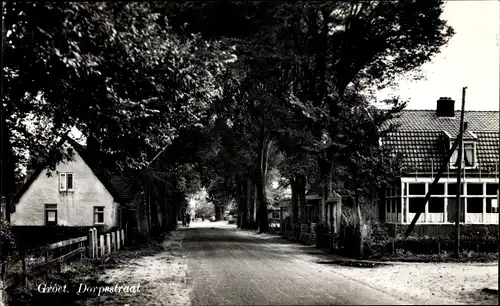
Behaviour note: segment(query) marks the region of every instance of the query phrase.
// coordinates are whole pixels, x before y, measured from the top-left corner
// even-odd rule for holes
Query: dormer
[[[464,134],[463,140],[462,169],[473,169],[478,167],[477,156],[477,142],[478,136],[474,133],[467,130]],[[451,157],[449,165],[450,169],[454,169],[458,168],[458,164],[457,160],[458,156],[458,147],[453,153]],[[448,151],[452,148],[455,138],[451,138],[448,133],[444,132],[448,139],[449,139],[448,144],[449,142]]]

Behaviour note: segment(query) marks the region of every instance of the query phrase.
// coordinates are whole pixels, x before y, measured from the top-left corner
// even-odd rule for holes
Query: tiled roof
[[[435,110],[404,110],[399,118],[394,120],[401,125],[399,130],[408,131],[443,131],[449,133],[452,138],[458,136],[460,121],[460,111],[455,111],[455,117],[444,117],[438,118],[436,114]],[[465,111],[464,116],[464,122],[467,122],[468,126],[467,131],[478,132],[484,131],[495,132],[499,132],[499,123],[500,117],[498,111]]]
[[[64,136],[57,146],[63,145],[67,140],[71,145],[88,165],[97,177],[111,194],[114,198],[114,200],[120,203],[124,203],[132,200],[135,195],[131,192],[129,180],[124,177],[106,175],[91,163],[88,156],[85,151],[85,147],[79,144],[68,136]],[[29,177],[27,181],[20,188],[16,193],[14,197],[14,202],[18,202],[23,194],[26,192],[31,185],[47,166],[47,163],[42,163]]]
[[[488,164],[492,165],[499,162],[499,154],[500,142],[499,131],[495,132],[477,132],[478,138],[477,146],[476,151],[477,149],[477,157],[480,164]]]
[[[395,122],[399,124],[397,131],[390,134],[382,141],[383,145],[391,146],[399,154],[403,154],[403,167],[408,170],[414,170],[426,172],[430,172],[433,166],[433,171],[437,171],[441,165],[450,140],[458,136],[460,120],[458,111],[454,118],[438,118],[433,110],[405,110]],[[499,138],[499,112],[489,111],[466,111],[464,115],[464,121],[468,123],[467,131],[464,135],[464,140],[477,140],[476,148],[477,161],[482,169],[489,169],[498,163],[500,143]]]
[[[394,151],[403,156],[403,167],[407,169],[417,169],[420,171],[430,171],[431,167],[438,168],[443,157],[444,151],[442,147],[443,140],[441,132],[433,131],[399,131],[390,134],[383,142],[383,146],[389,146],[394,149]]]

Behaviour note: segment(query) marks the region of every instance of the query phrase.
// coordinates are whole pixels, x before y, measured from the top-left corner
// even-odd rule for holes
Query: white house
[[[74,160],[57,163],[55,170],[47,177],[47,165],[42,165],[35,170],[14,197],[13,210],[11,214],[11,225],[16,226],[92,226],[113,227],[121,226],[120,206],[128,201],[126,191],[118,178],[108,179],[93,168],[89,162],[84,148],[69,137],[64,137],[59,144],[73,150],[74,154]]]

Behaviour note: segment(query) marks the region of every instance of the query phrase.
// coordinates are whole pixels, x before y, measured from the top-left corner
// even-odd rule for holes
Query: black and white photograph
[[[0,74],[0,306],[49,305],[93,306],[230,305],[498,305],[499,262],[500,84],[500,0],[481,0],[217,1],[82,2],[2,1]]]

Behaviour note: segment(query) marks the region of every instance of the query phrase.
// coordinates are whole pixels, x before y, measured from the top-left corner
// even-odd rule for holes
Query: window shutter
[[[66,189],[66,173],[60,173],[60,178],[59,183],[60,191],[65,191]]]
[[[67,173],[67,189],[69,190],[73,190],[74,188],[74,186],[73,173]]]

